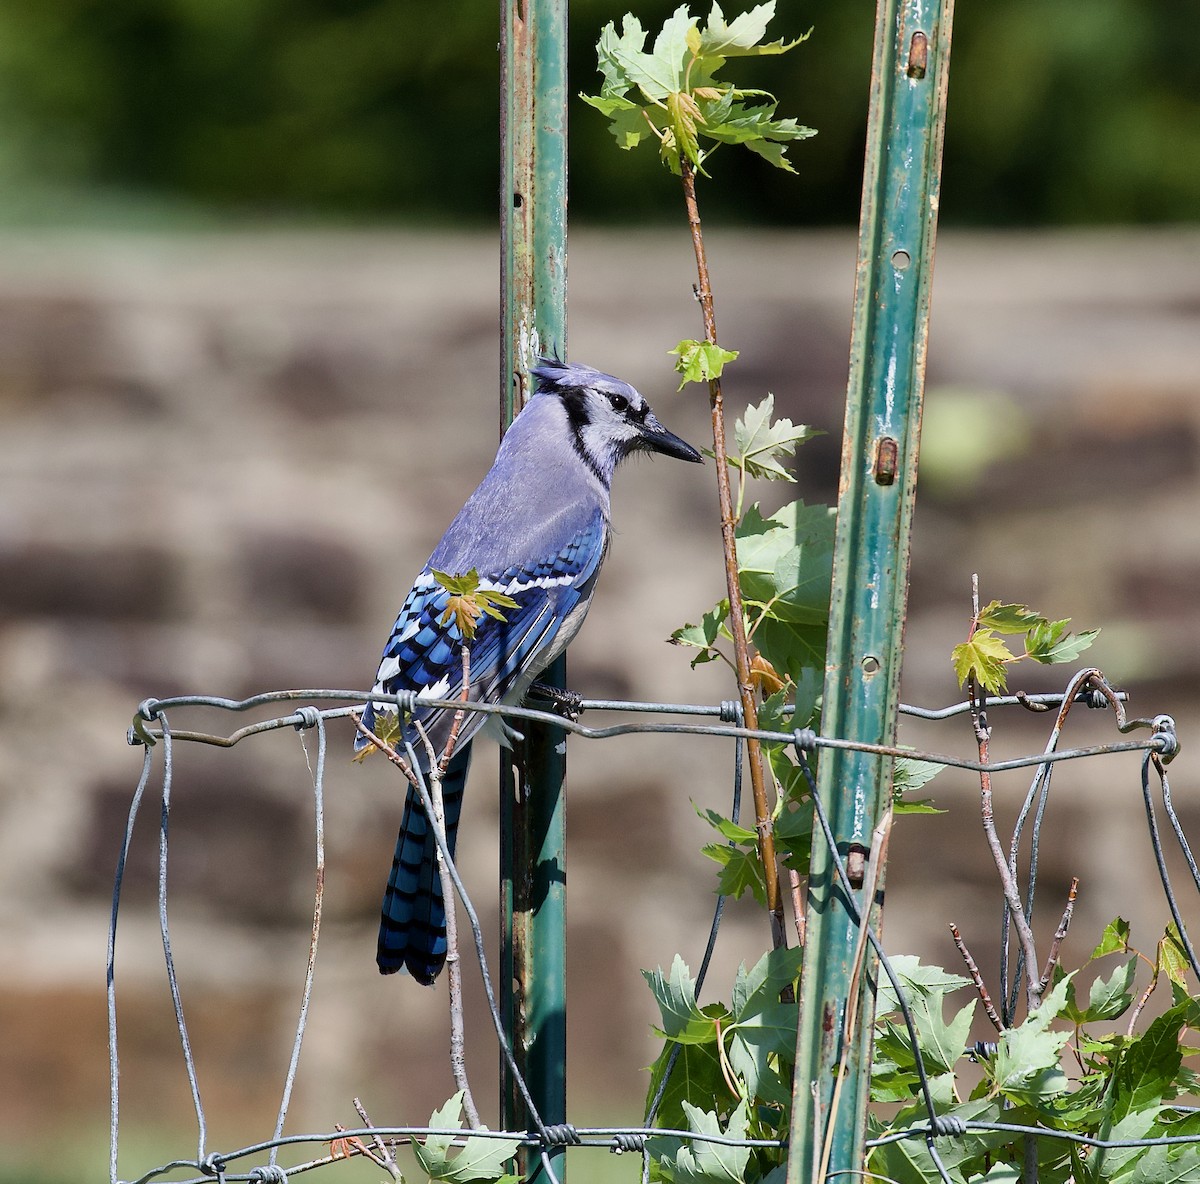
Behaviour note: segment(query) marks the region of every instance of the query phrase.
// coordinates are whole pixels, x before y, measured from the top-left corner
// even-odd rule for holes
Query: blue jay
[[[544,358],[532,371],[536,392],[504,436],[492,469],[456,516],[408,593],[384,650],[373,692],[417,692],[415,715],[440,755],[450,734],[454,711],[421,706],[420,698],[457,699],[463,691],[462,635],[454,618],[446,614],[449,594],[432,573],[464,575],[475,569],[481,586],[510,596],[518,607],[501,609],[503,621],[483,614],[469,649],[468,697],[478,702],[519,704],[535,679],[565,648],[584,620],[609,540],[610,484],[617,465],[633,451],[656,452],[699,463],[701,453],[661,425],[642,396],[628,383],[585,366]],[[409,786],[390,878],[383,901],[376,962],[384,975],[405,968],[422,984],[433,984],[446,958],[445,915],[434,840],[415,788]],[[442,783],[447,842],[453,852],[473,736],[490,716],[466,712]],[[377,716],[396,707],[373,701],[364,708],[363,723],[374,731]],[[427,775],[428,756],[411,722],[404,731]],[[360,751],[368,742],[360,734],[354,744]]]

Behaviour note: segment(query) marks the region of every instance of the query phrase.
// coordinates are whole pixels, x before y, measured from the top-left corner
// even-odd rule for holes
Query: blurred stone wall
[[[142,754],[124,741],[139,700],[193,691],[235,697],[282,687],[367,687],[401,596],[452,515],[490,462],[497,431],[497,244],[488,236],[278,234],[209,236],[25,235],[0,238],[0,934],[0,1137],[16,1156],[65,1123],[87,1132],[107,1113],[103,959],[113,871]],[[1189,726],[1195,718],[1200,556],[1200,233],[943,236],[936,278],[927,424],[903,684],[906,700],[937,706],[958,698],[947,656],[967,628],[971,572],[979,572],[985,599],[1020,600],[1104,633],[1088,657],[1134,693],[1133,711],[1176,715],[1186,752],[1173,768],[1176,803],[1194,835],[1200,826]],[[176,744],[169,877],[174,952],[215,1147],[269,1135],[298,1005],[312,910],[312,738],[289,732],[249,739],[232,750]],[[732,755],[718,742],[642,738],[571,745],[569,812],[572,1117],[637,1121],[655,1015],[637,969],[701,956],[712,902],[713,867],[697,850],[711,836],[691,805],[727,809]],[[349,763],[350,727],[332,725],[326,790],[327,909],[311,1021],[290,1130],[356,1122],[349,1099],[360,1094],[377,1122],[419,1122],[453,1090],[446,1059],[444,994],[374,972],[374,924],[400,811],[400,789],[381,762]],[[714,665],[695,671],[662,639],[723,594],[712,472],[662,459],[630,465],[617,481],[614,542],[594,609],[571,653],[570,684],[588,695],[716,702],[732,693]],[[801,450],[799,494],[812,501],[835,497],[855,252],[853,235],[748,235],[710,233],[722,341],[743,352],[725,388],[734,408],[774,390],[779,411],[829,432]],[[570,354],[635,382],[674,431],[703,444],[708,410],[697,392],[676,393],[666,349],[700,330],[685,236],[579,235],[572,240]],[[1058,770],[1042,851],[1041,923],[1052,932],[1070,875],[1083,879],[1073,934],[1084,953],[1116,911],[1133,919],[1135,942],[1150,950],[1166,919],[1140,814],[1137,759],[1112,757]],[[889,877],[888,946],[955,965],[945,923],[956,920],[992,975],[1000,899],[981,836],[971,775],[945,773],[928,789],[948,814],[898,822]],[[190,1104],[168,998],[155,905],[158,802],[151,791],[137,827],[117,937],[123,1111],[133,1132],[186,1133]],[[495,954],[495,754],[481,744],[459,848]],[[766,941],[763,919],[745,903],[731,908],[711,989],[726,994],[733,967]],[[498,1057],[471,969],[470,1066],[487,1106]],[[1041,748],[1045,718],[994,718],[996,758]],[[970,754],[968,726],[902,726],[904,742]],[[172,725],[227,732],[243,720],[195,710],[172,713]],[[1110,718],[1073,719],[1069,740],[1113,739]],[[997,787],[1003,825],[1028,785],[1020,775]],[[1066,670],[1020,676],[1029,690],[1061,688]]]

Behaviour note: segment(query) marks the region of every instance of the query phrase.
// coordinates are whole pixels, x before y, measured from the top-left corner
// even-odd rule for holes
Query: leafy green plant
[[[952,661],[960,684],[972,682],[995,694],[1003,694],[1007,685],[1007,670],[1013,664],[1027,658],[1045,665],[1072,662],[1093,643],[1100,630],[1076,633],[1066,630],[1071,618],[1052,620],[1037,613],[1025,605],[992,601],[974,614],[967,640],[954,647]],[[1001,635],[1023,637],[1024,645],[1021,653],[1015,655]]]
[[[828,576],[821,596],[822,571],[804,581],[812,597],[805,603],[796,574],[785,569],[795,553],[819,551],[821,530],[831,530],[828,511],[809,524],[813,538],[794,537],[800,514],[783,509],[771,521],[733,505],[729,468],[735,467],[743,481],[752,466],[760,476],[788,476],[780,461],[812,432],[771,420],[768,404],[759,404],[759,421],[743,420],[736,466],[730,466],[721,375],[738,352],[720,345],[695,182],[718,146],[740,144],[782,169],[792,169],[785,155],[786,143],[814,134],[791,119],[777,117],[775,97],[760,89],[744,88],[720,76],[730,59],[784,54],[805,39],[767,41],[767,29],[776,9],[772,0],[728,21],[716,2],[703,21],[682,5],[667,19],[647,50],[647,33],[635,16],[625,15],[620,34],[612,22],[603,30],[597,48],[601,93],[582,98],[608,118],[618,145],[627,151],[653,139],[666,166],[681,178],[685,212],[696,262],[698,296],[704,325],[704,340],[682,340],[673,350],[683,382],[705,382],[708,386],[726,578],[726,599],[696,627],[686,627],[675,638],[711,657],[719,656],[718,639],[728,639],[745,726],[757,728],[759,691],[794,684],[824,645],[820,619],[828,613]],[[756,818],[755,837],[774,946],[784,942],[784,917],[770,802],[759,743],[748,743],[750,780]],[[739,549],[757,552],[758,570],[739,561]],[[777,571],[787,586],[776,584]]]
[[[1188,991],[1186,961],[1173,925],[1163,936],[1151,960],[1130,947],[1128,924],[1119,918],[1110,924],[1080,972],[1056,972],[1053,987],[1021,1024],[1002,1030],[992,1048],[968,1045],[975,998],[960,1006],[949,998],[968,989],[972,981],[903,957],[891,959],[902,980],[939,1115],[1001,1127],[937,1141],[940,1156],[952,1181],[1020,1180],[1026,1154],[1023,1137],[1003,1130],[1004,1126],[1033,1126],[1045,1130],[1036,1147],[1038,1181],[1139,1184],[1200,1179],[1200,1117],[1180,1100],[1197,1085],[1197,1072],[1186,1062],[1196,1054],[1186,1043],[1187,1028],[1200,1024],[1200,1002]],[[890,986],[880,990],[871,1096],[890,1108],[870,1116],[870,1135],[879,1138],[927,1120],[913,1048]],[[924,1184],[942,1179],[922,1139],[907,1139],[880,1145],[869,1155],[867,1169],[903,1184]],[[1197,1142],[1130,1148],[1092,1149],[1078,1139],[1113,1141],[1170,1137],[1197,1136]],[[1138,1031],[1139,1020],[1152,992],[1165,979],[1173,994],[1169,1007]],[[1139,968],[1151,978],[1140,990],[1135,986]],[[1093,972],[1082,1004],[1080,978]],[[1123,1031],[1111,1026],[1128,1015]]]

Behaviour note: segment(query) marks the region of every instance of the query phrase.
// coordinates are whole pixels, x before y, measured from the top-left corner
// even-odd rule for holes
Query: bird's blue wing
[[[469,652],[469,697],[476,701],[497,702],[513,690],[523,675],[535,678],[570,637],[559,635],[566,621],[571,632],[578,626],[579,610],[585,609],[607,542],[607,523],[600,510],[556,552],[494,572],[480,572],[480,587],[504,593],[516,601],[517,607],[499,608],[504,620],[481,615]],[[380,663],[374,692],[388,694],[411,690],[423,698],[451,699],[461,696],[463,684],[462,635],[452,615],[445,620],[450,594],[427,568],[417,579],[400,612]],[[453,713],[419,707],[416,714],[439,751]],[[465,743],[485,720],[479,713],[470,713],[462,722],[458,743]],[[395,708],[385,702],[372,701],[364,714],[364,723],[373,730],[374,715]],[[360,736],[355,745],[361,748],[365,742]]]

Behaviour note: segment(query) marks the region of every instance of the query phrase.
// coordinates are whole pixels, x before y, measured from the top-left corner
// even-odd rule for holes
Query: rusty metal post
[[[540,353],[566,354],[566,203],[567,99],[566,54],[567,0],[503,0],[501,11],[502,298],[501,430],[505,429],[530,396],[529,368]],[[555,1125],[566,1121],[565,904],[565,768],[563,732],[529,725],[525,739],[503,756],[501,771],[501,1006],[515,1056],[543,1122]],[[501,1065],[502,1125],[508,1129],[528,1129],[531,1120],[503,1059]],[[560,658],[541,680],[560,687],[565,685],[565,662]],[[551,1156],[556,1176],[563,1179],[562,1151]],[[538,1166],[531,1179],[540,1180],[546,1175]]]
[[[879,0],[876,32],[830,625],[822,720],[824,735],[888,744],[894,740],[915,486],[949,58],[953,0]],[[877,963],[862,941],[824,845],[814,840],[787,1178],[789,1184],[813,1184],[862,1174]],[[839,750],[823,750],[817,782],[841,854],[848,864],[859,911],[879,921],[886,855],[872,835],[889,806],[892,770],[890,760]]]

